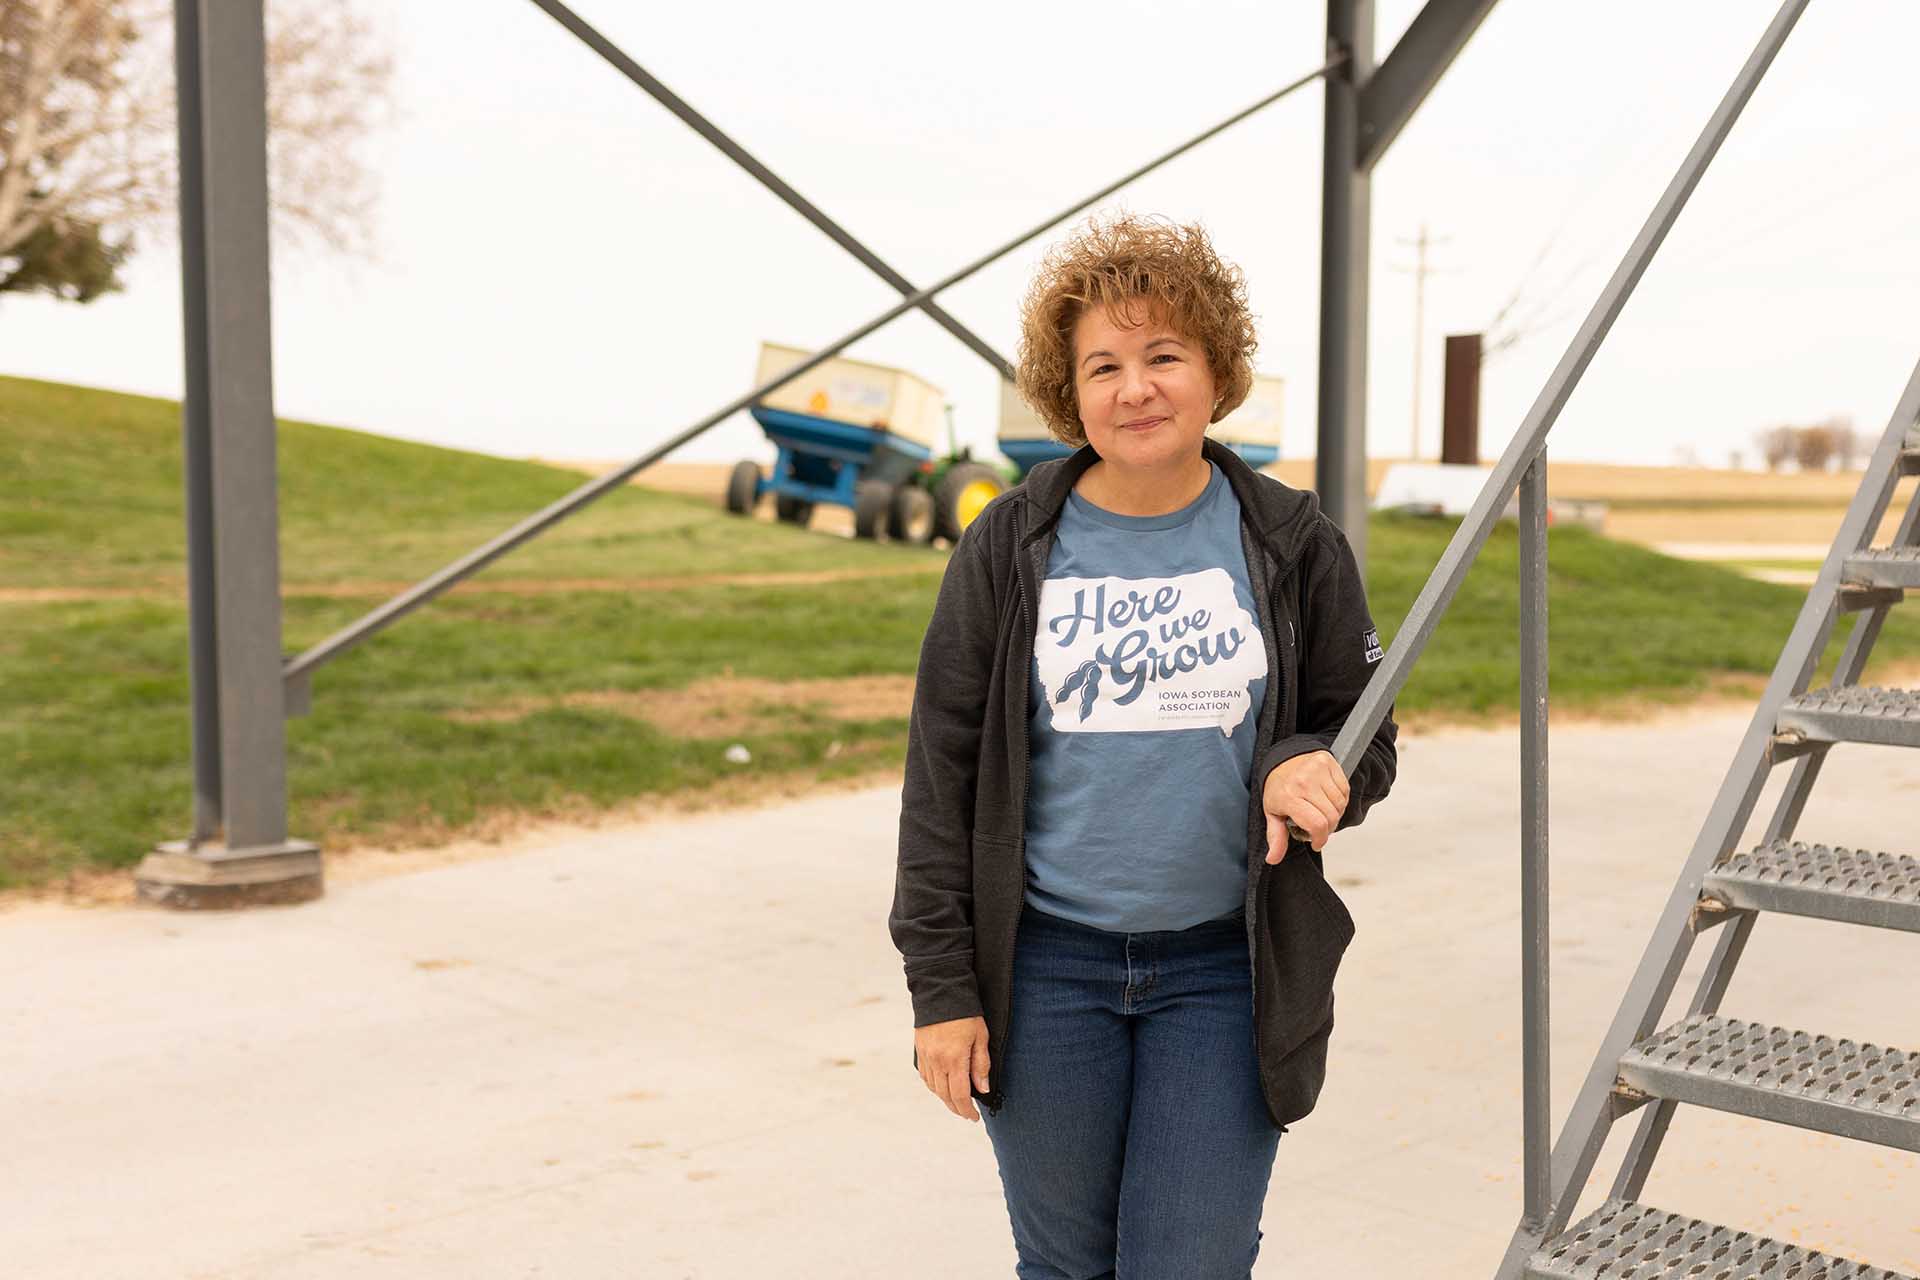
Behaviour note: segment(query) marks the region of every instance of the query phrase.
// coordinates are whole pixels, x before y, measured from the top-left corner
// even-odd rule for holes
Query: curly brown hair
[[[1094,305],[1130,319],[1140,301],[1148,305],[1148,318],[1156,318],[1204,349],[1218,397],[1209,423],[1218,422],[1244,402],[1253,381],[1252,357],[1257,345],[1254,315],[1249,311],[1243,272],[1218,257],[1201,225],[1122,213],[1104,222],[1096,214],[1045,256],[1022,303],[1015,385],[1058,441],[1077,447],[1087,443],[1080,417],[1074,368],[1074,329],[1081,316]]]

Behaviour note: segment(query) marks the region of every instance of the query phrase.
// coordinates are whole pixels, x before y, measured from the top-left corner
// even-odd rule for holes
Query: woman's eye
[[[1153,358],[1155,359],[1163,359],[1176,360],[1179,358],[1172,353],[1161,353]]]

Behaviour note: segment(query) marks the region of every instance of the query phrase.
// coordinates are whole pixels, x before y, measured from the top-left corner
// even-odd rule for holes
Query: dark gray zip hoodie
[[[1087,445],[1069,457],[1036,465],[1022,482],[991,502],[967,528],[951,554],[922,647],[912,708],[902,797],[896,890],[887,925],[904,964],[916,1026],[983,1015],[987,1024],[991,1090],[972,1093],[994,1113],[1019,1082],[1020,1063],[1005,1060],[1016,930],[1025,895],[1024,831],[1029,770],[1029,674],[1035,625],[1032,613],[1065,496],[1098,455]],[[1244,549],[1271,673],[1258,719],[1248,818],[1246,924],[1253,981],[1255,1044],[1264,1096],[1275,1124],[1282,1128],[1310,1112],[1324,1079],[1334,976],[1355,928],[1352,918],[1324,876],[1321,856],[1297,840],[1279,865],[1267,864],[1263,786],[1273,767],[1298,754],[1330,748],[1381,654],[1348,541],[1313,496],[1254,470],[1209,436],[1202,453],[1226,474],[1239,501]],[[1338,828],[1356,825],[1391,786],[1396,767],[1396,727],[1389,711],[1350,778],[1350,799]]]

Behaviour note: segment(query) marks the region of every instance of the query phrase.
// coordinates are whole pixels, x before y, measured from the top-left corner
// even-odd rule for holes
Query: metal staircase
[[[1553,1151],[1547,1214],[1517,1228],[1498,1276],[1607,1280],[1697,1277],[1701,1280],[1913,1280],[1636,1203],[1677,1104],[1696,1106],[1920,1152],[1920,1053],[1723,1017],[1718,1010],[1748,938],[1762,913],[1786,913],[1866,927],[1920,932],[1920,857],[1795,841],[1795,828],[1830,747],[1841,742],[1920,748],[1920,692],[1857,684],[1888,613],[1909,589],[1920,590],[1920,494],[1910,503],[1889,547],[1869,547],[1902,476],[1920,472],[1920,369],[1916,369],[1855,496],[1599,1053]],[[1638,1130],[1607,1200],[1581,1222],[1567,1223],[1614,1121],[1639,1111]],[[1716,946],[1684,1017],[1658,1025],[1694,942],[1716,929]],[[1793,769],[1762,839],[1744,852],[1736,848],[1772,769],[1790,762]],[[1852,629],[1828,686],[1807,687],[1837,625],[1853,614]]]
[[[1809,0],[1784,0],[1522,420],[1417,597],[1332,745],[1333,756],[1350,775],[1509,503],[1518,497],[1521,752],[1520,891],[1523,1211],[1496,1276],[1648,1280],[1912,1280],[1636,1203],[1678,1105],[1685,1103],[1920,1152],[1920,1054],[1754,1024],[1719,1015],[1729,981],[1761,913],[1778,911],[1868,927],[1920,930],[1920,847],[1886,854],[1795,841],[1795,829],[1831,747],[1839,741],[1920,748],[1920,691],[1862,687],[1860,677],[1890,611],[1920,585],[1919,494],[1887,547],[1871,546],[1902,476],[1920,474],[1920,366],[1914,370],[1851,503],[1559,1136],[1549,1151],[1548,648],[1546,445],[1557,416]],[[1624,1161],[1600,1210],[1569,1225],[1614,1123],[1638,1112],[1638,1124]],[[1712,933],[1715,946],[1684,1015],[1669,1025],[1663,1017],[1696,940]],[[1775,767],[1792,769],[1764,835],[1747,851],[1737,849]],[[1841,620],[1852,624],[1828,687],[1808,687]]]

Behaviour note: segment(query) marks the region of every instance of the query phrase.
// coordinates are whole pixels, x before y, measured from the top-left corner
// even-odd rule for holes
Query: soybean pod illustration
[[[1087,719],[1096,701],[1100,678],[1100,667],[1098,661],[1090,659],[1084,662],[1062,684],[1054,701],[1063,703],[1077,688],[1082,691],[1079,719],[1083,722]]]

